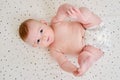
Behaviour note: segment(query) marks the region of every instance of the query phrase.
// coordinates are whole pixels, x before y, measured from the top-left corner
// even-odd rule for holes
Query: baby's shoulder
[[[65,27],[65,26],[69,25],[69,22],[65,21],[62,21],[54,24],[52,24],[52,27],[57,27],[57,28],[61,27]]]
[[[57,53],[62,53],[61,50],[55,47],[51,47],[49,50],[51,55],[53,56],[59,54]]]

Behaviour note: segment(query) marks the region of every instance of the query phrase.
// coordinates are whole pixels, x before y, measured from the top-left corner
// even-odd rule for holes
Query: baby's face
[[[28,29],[29,31],[28,36],[26,40],[27,43],[35,47],[39,46],[42,47],[49,47],[49,46],[54,40],[54,33],[51,27],[46,24],[42,23],[38,21],[30,21],[28,25]]]

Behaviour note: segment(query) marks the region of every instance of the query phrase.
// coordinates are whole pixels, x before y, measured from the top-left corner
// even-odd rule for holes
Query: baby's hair
[[[23,22],[21,24],[19,28],[19,35],[22,40],[25,41],[28,35],[29,30],[28,29],[28,22],[32,21],[34,19],[28,19]]]

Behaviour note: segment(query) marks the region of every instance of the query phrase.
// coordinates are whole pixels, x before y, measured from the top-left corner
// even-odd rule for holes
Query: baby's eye
[[[37,45],[40,41],[40,40],[39,38],[37,41]]]
[[[43,33],[43,29],[42,30],[41,28],[40,33]]]

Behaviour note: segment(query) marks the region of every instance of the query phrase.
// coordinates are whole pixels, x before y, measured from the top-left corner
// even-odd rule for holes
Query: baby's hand
[[[72,7],[67,10],[67,15],[71,18],[76,19],[81,16],[80,10],[75,7]]]
[[[70,10],[75,7],[69,4],[64,4],[62,5],[58,8],[57,16],[56,14],[57,17],[62,17],[60,16],[65,17],[69,16],[69,10]]]
[[[78,20],[83,17],[82,16],[82,15],[79,9],[75,7],[72,7],[68,9],[67,12],[68,17],[69,17],[73,19]]]
[[[73,75],[78,77],[83,75],[83,73],[82,73],[80,68],[77,69],[77,70],[73,72]]]

